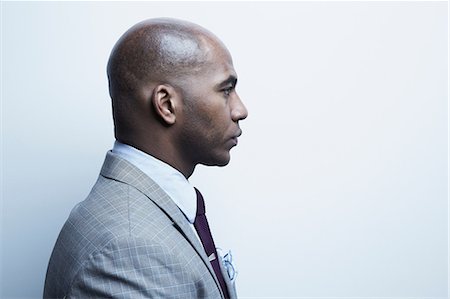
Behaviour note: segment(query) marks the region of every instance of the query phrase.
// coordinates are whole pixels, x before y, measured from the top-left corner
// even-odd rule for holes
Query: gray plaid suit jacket
[[[99,177],[87,199],[75,206],[61,231],[51,256],[47,272],[44,290],[44,298],[177,298],[181,299],[194,298],[224,298],[214,272],[202,246],[185,217],[175,204],[158,185],[135,166],[111,152],[108,152]],[[228,278],[226,272],[222,269],[231,298],[236,298],[235,286]]]

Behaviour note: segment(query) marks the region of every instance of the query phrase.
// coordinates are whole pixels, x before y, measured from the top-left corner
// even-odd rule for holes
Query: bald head
[[[191,174],[196,164],[217,165],[228,164],[230,148],[236,145],[236,139],[240,132],[238,121],[246,117],[247,112],[234,89],[237,78],[229,52],[219,39],[209,31],[195,24],[184,21],[171,19],[150,19],[137,24],[123,34],[112,50],[107,68],[110,92],[112,100],[116,139],[152,155],[179,170],[187,177]]]
[[[107,69],[110,89],[110,93],[113,99],[124,96],[131,97],[137,97],[144,86],[152,82],[169,83],[176,86],[181,77],[199,72],[208,63],[209,43],[221,43],[211,32],[195,24],[184,21],[172,19],[151,19],[139,23],[128,30],[117,42],[110,56]]]
[[[124,139],[124,135],[130,136],[134,131],[139,130],[141,126],[149,126],[140,121],[153,116],[157,119],[157,115],[149,115],[146,102],[150,97],[154,87],[158,84],[167,84],[182,91],[187,77],[195,75],[207,69],[215,48],[221,48],[226,51],[225,47],[215,35],[198,25],[185,21],[165,18],[145,20],[135,25],[122,35],[112,50],[108,63],[107,70],[109,82],[109,89],[112,100],[116,139]]]

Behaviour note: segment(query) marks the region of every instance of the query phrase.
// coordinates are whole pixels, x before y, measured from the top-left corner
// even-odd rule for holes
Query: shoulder
[[[84,266],[95,262],[99,257],[122,253],[134,247],[139,248],[153,243],[153,249],[157,249],[155,244],[162,243],[162,236],[174,234],[173,223],[149,198],[128,184],[100,176],[98,180],[85,200],[76,205],[71,212],[59,235],[51,256],[47,273],[46,285],[59,285],[63,288],[67,288],[77,274],[82,270]],[[164,252],[161,246],[158,252]],[[136,240],[133,247],[132,240]]]
[[[166,229],[172,226],[172,222],[159,208],[153,201],[144,194],[132,186],[125,183],[100,176],[97,182],[88,196],[84,201],[76,205],[71,212],[60,234],[60,238],[70,238],[72,246],[78,244],[82,247],[73,249],[78,253],[85,251],[89,254],[99,250],[118,239],[143,236],[147,239],[153,239],[158,236],[158,232]]]

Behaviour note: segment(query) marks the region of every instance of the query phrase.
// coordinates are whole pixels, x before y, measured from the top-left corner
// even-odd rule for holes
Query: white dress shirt
[[[166,163],[154,157],[131,146],[115,141],[112,152],[131,163],[142,171],[164,190],[183,213],[191,225],[195,233],[197,234],[193,225],[196,215],[197,201],[196,193],[193,186],[189,182],[179,171]]]

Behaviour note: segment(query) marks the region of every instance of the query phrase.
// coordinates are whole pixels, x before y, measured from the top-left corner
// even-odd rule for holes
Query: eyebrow
[[[237,77],[233,75],[230,75],[229,77],[220,83],[218,85],[219,88],[222,88],[230,84],[234,87],[235,85],[236,87],[237,81]]]

